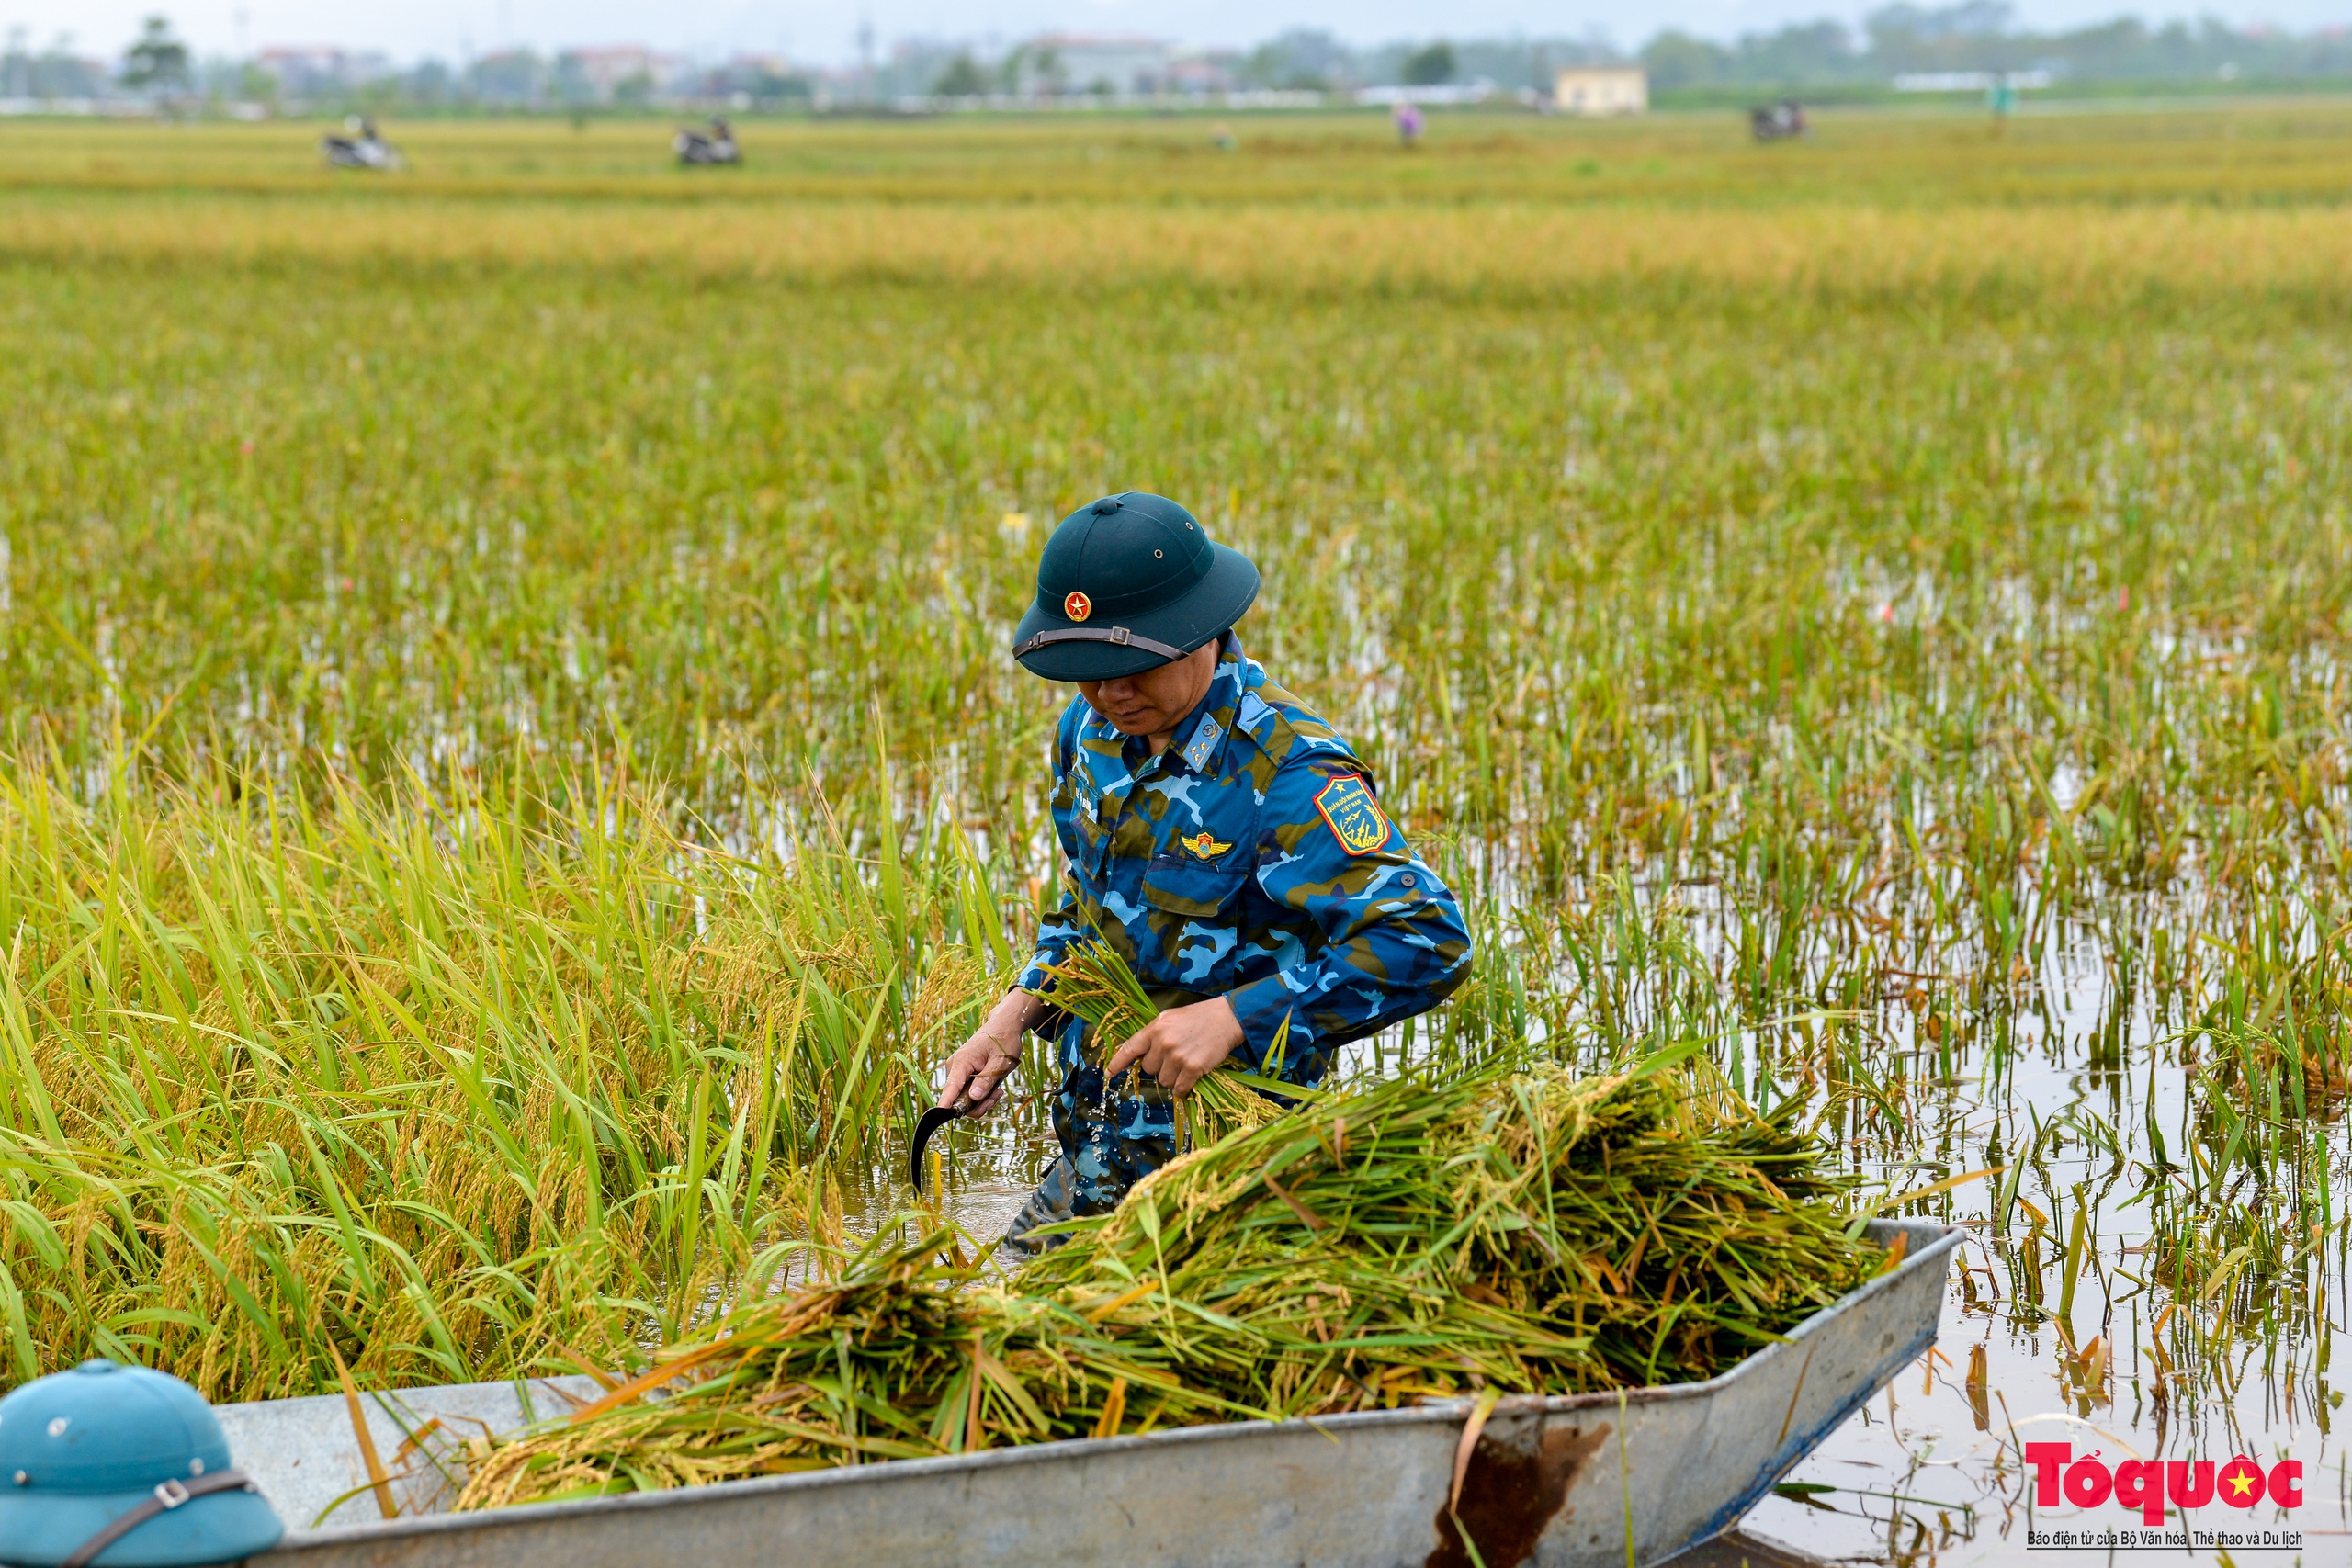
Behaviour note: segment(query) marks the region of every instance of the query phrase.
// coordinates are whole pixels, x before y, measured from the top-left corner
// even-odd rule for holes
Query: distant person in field
[[[1216,543],[1185,508],[1159,495],[1132,492],[1100,499],[1064,519],[1044,548],[1034,603],[1016,630],[1012,654],[1033,673],[1078,687],[1058,725],[1051,808],[1064,862],[1060,904],[1045,921],[1029,967],[947,1066],[939,1104],[978,1115],[997,1105],[1028,1030],[1056,1040],[1060,1081],[1052,1113],[1061,1154],[1005,1237],[1018,1250],[1037,1250],[1033,1227],[1113,1208],[1132,1184],[1177,1153],[1173,1101],[1223,1063],[1301,1087],[1320,1081],[1339,1047],[1433,1008],[1468,977],[1473,945],[1458,902],[1381,807],[1371,772],[1343,739],[1247,656],[1233,627],[1256,597],[1261,577],[1248,558]],[[1163,1011],[1099,1067],[1088,1065],[1088,1026],[1031,993],[1051,989],[1045,969],[1087,935],[1117,948]]]
[[[1394,109],[1392,118],[1401,146],[1409,150],[1416,146],[1425,128],[1424,113],[1415,105],[1410,103],[1400,103]]]

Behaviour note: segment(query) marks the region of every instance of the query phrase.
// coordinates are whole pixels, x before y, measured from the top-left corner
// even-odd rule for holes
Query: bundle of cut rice
[[[1570,1393],[1711,1377],[1888,1266],[1886,1255],[1853,1236],[1817,1144],[1729,1096],[1655,1066],[1583,1082],[1557,1071],[1477,1074],[1438,1084],[1406,1077],[1307,1105],[1170,1163],[1109,1214],[1064,1224],[1069,1241],[1003,1281],[985,1281],[940,1229],[907,1246],[878,1241],[844,1262],[835,1281],[736,1311],[712,1337],[662,1350],[643,1376],[560,1425],[477,1446],[461,1506],[482,1506],[1228,1419],[1315,1415],[1473,1392]]]

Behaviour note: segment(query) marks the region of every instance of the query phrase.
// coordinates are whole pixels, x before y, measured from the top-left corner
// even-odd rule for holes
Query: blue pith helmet
[[[1035,600],[1014,631],[1014,657],[1033,673],[1056,682],[1090,682],[1132,676],[1195,651],[1228,630],[1255,600],[1261,577],[1251,561],[1228,547],[1213,543],[1191,512],[1166,497],[1133,491],[1102,498],[1065,517],[1046,544],[1039,562]]]
[[[175,1377],[147,1369],[94,1359],[71,1371],[39,1378],[0,1399],[0,1562],[24,1568],[170,1568],[232,1562],[269,1549],[285,1532],[271,1506],[232,1466],[229,1448],[213,1412],[194,1388]]]

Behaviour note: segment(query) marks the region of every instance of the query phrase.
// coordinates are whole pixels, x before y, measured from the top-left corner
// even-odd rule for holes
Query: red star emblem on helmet
[[[1073,591],[1065,597],[1063,607],[1067,618],[1073,622],[1084,622],[1091,614],[1091,604],[1088,595],[1080,591]]]

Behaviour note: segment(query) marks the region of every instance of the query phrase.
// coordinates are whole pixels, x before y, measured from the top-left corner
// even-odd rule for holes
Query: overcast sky
[[[25,28],[37,48],[69,33],[80,52],[113,57],[135,35],[141,17],[161,10],[202,54],[226,54],[278,44],[323,43],[385,50],[402,61],[427,54],[449,59],[517,43],[539,48],[633,42],[706,56],[778,50],[808,63],[835,63],[855,59],[859,21],[868,17],[881,45],[910,35],[1013,39],[1042,30],[1139,33],[1202,45],[1250,45],[1290,26],[1322,27],[1361,44],[1406,37],[1600,34],[1632,47],[1667,25],[1721,38],[1832,14],[1850,21],[1871,6],[1848,0],[1452,0],[1442,5],[1391,0],[710,0],[701,4],[650,4],[645,0],[402,0],[373,6],[329,6],[288,0],[0,0],[0,28]],[[2192,8],[2241,24],[2260,21],[2301,31],[2346,20],[2344,0],[2219,0]],[[2038,0],[2018,6],[2022,20],[2041,29],[2106,19],[2127,8],[2109,0]]]

